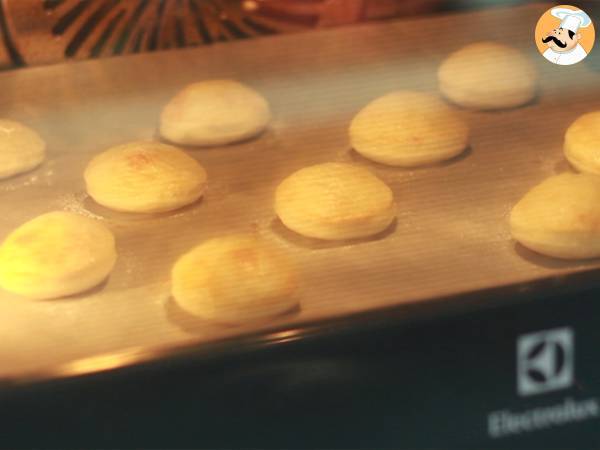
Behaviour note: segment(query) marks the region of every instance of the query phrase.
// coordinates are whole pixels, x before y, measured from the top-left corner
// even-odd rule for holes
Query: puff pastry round
[[[254,235],[239,234],[212,239],[200,245],[181,257],[174,266],[172,272],[172,293],[175,301],[184,311],[201,318],[227,323],[237,323],[262,319],[283,313],[293,308],[298,302],[293,296],[297,283],[295,270],[289,259]]]
[[[46,299],[66,296],[86,291],[103,281],[113,269],[117,256],[113,234],[103,225],[91,219],[70,212],[51,212],[37,217],[25,223],[11,233],[0,247],[0,286],[6,290],[33,299]]]
[[[178,144],[196,146],[214,146],[223,145],[251,138],[261,133],[267,126],[271,117],[269,105],[265,98],[255,90],[241,83],[230,80],[210,80],[190,84],[177,94],[166,106],[161,114],[160,127],[160,133],[165,139]]]
[[[46,144],[38,134],[33,130],[18,122],[12,120],[0,119],[0,179],[7,178],[33,169],[41,164],[45,158],[45,154]]]
[[[367,237],[385,230],[394,220],[396,210],[392,191],[387,185],[368,170],[354,165],[341,163],[326,163],[301,169],[288,177],[278,186],[275,196],[275,212],[286,227],[304,236],[327,240],[340,240]]]
[[[349,133],[352,147],[363,156],[369,159],[387,165],[409,167],[439,162],[456,156],[467,148],[469,131],[467,125],[457,114],[436,97],[429,94],[410,91],[399,91],[390,93],[371,102],[356,115],[351,123]]]
[[[547,179],[529,191],[514,207],[510,216],[510,226],[513,237],[527,248],[548,256],[567,259],[580,259],[600,257],[600,177],[588,174],[564,173]]]
[[[157,142],[145,141],[138,141],[114,147],[94,157],[87,166],[84,175],[88,193],[98,203],[108,208],[118,211],[138,213],[153,213],[171,211],[192,203],[202,196],[206,186],[207,174],[203,167],[194,159],[178,148]]]
[[[600,111],[595,111],[580,116],[568,129],[565,136],[564,149],[566,157],[575,168],[580,171],[600,175]]]
[[[533,99],[536,93],[538,76],[535,67],[527,57],[517,49],[501,44],[493,42],[478,42],[466,46],[450,54],[443,62],[439,68],[438,75],[439,87],[443,95],[453,103],[470,109],[487,110],[510,108],[522,105]]]

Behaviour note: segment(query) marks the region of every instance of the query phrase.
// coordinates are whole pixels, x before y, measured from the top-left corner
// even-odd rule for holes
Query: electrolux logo
[[[525,334],[518,337],[516,342],[517,364],[517,374],[516,381],[517,393],[522,397],[570,388],[573,384],[575,379],[575,333],[570,327],[564,327]],[[490,437],[497,438],[545,429],[600,417],[600,404],[597,398],[577,399],[567,397],[562,402],[549,405],[540,406],[526,410],[515,411],[504,409],[490,412],[487,417],[488,433]]]
[[[571,398],[567,398],[562,403],[520,411],[501,410],[492,412],[488,416],[488,433],[493,438],[498,438],[511,435],[517,435],[522,433],[545,429],[596,418],[600,415],[600,406],[597,399],[593,398],[577,401]]]
[[[559,328],[544,331],[526,334],[519,337],[517,341],[517,391],[520,396],[528,396],[556,390],[569,388],[574,383],[574,334],[571,328]]]

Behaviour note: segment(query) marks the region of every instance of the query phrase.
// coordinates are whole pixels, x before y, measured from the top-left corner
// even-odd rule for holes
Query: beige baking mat
[[[20,70],[0,74],[0,116],[21,120],[37,129],[48,142],[49,159],[39,170],[0,183],[0,237],[30,218],[55,209],[75,211],[106,223],[118,237],[119,262],[107,283],[84,296],[37,303],[0,291],[0,378],[15,378],[95,355],[127,351],[123,354],[70,364],[70,370],[82,372],[129,363],[127,348],[142,351],[159,347],[195,345],[260,329],[284,328],[295,323],[326,319],[379,308],[417,302],[550,277],[560,284],[567,274],[585,271],[597,278],[599,262],[565,263],[534,255],[511,242],[507,221],[510,208],[529,188],[553,173],[568,170],[561,151],[564,129],[580,114],[600,107],[600,73],[591,71],[584,63],[571,67],[553,66],[537,54],[533,40],[534,26],[545,5],[496,9],[466,14],[389,22],[216,45],[208,47]],[[113,213],[96,205],[85,195],[82,171],[92,156],[113,144],[155,136],[158,114],[167,100],[187,82],[218,77],[236,78],[259,89],[271,103],[275,117],[269,130],[258,139],[224,148],[189,150],[208,169],[210,186],[203,201],[173,214],[151,217]],[[437,93],[435,70],[448,51],[481,39],[497,40],[521,47],[541,69],[540,98],[523,108],[497,112],[460,112],[472,127],[471,149],[465,155],[441,166],[411,170],[388,168],[365,161],[349,150],[347,128],[352,116],[371,99],[394,89],[416,89]],[[300,310],[267,323],[237,327],[221,327],[183,317],[169,299],[169,271],[177,257],[201,241],[232,232],[255,230],[289,252],[300,268],[303,279]],[[394,189],[399,207],[397,224],[377,239],[356,243],[325,244],[305,239],[285,230],[274,217],[272,199],[275,186],[287,175],[304,166],[327,161],[349,161],[370,168]]]

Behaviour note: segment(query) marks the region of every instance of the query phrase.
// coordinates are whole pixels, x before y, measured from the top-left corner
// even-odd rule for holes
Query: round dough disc
[[[107,277],[113,268],[117,257],[113,234],[103,225],[91,219],[73,213],[63,212],[51,212],[37,217],[23,224],[9,235],[0,247],[0,286],[8,291],[34,299],[46,299],[66,296],[85,291],[97,285]]]
[[[0,119],[0,179],[7,178],[20,173],[26,172],[40,165],[44,161],[46,144],[35,131],[18,122],[10,120]]]
[[[252,88],[232,80],[210,80],[192,84],[180,91],[166,106],[161,114],[160,133],[164,138],[172,142],[184,145],[201,146],[212,146],[223,145],[247,139],[257,135],[263,131],[269,123],[271,115],[268,103],[265,98]]]
[[[288,259],[258,238],[251,235],[234,235],[210,240],[200,245],[181,257],[172,269],[172,294],[178,305],[187,312],[196,316],[222,322],[242,322],[263,319],[291,310],[297,303],[293,296],[296,286],[295,270]]]
[[[579,259],[600,257],[600,177],[587,174],[564,173],[547,179],[529,191],[516,205],[511,212],[510,221],[511,231],[514,238],[527,248],[545,255],[567,259]]]
[[[344,163],[326,163],[301,169],[284,180],[277,188],[275,198],[275,212],[286,227],[304,236],[328,240],[343,240],[371,236],[385,230],[395,219],[395,205],[391,189],[371,172],[363,168]]]
[[[534,66],[526,56],[517,49],[493,42],[481,42],[468,45],[450,54],[442,63],[438,72],[439,87],[443,95],[455,104],[468,108],[485,110],[511,108],[525,104],[534,98],[537,87],[537,72]]]
[[[201,197],[206,187],[207,175],[203,167],[194,159],[176,147],[156,142],[139,141],[113,147],[93,158],[86,168],[84,175],[88,193],[98,203],[108,208],[119,211],[141,213],[154,213],[174,210],[194,202]]]
[[[468,143],[468,126],[457,114],[436,97],[424,93],[408,91],[399,91],[390,93],[371,102],[358,113],[351,122],[349,133],[352,147],[359,153],[368,159],[387,165],[409,167],[434,163],[454,157],[464,151]]]
[[[580,171],[600,175],[600,111],[596,111],[580,116],[568,129],[565,136],[564,149],[566,157],[573,166]]]

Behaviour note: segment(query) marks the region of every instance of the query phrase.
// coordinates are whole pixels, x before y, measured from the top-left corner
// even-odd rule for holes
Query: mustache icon
[[[542,42],[545,43],[550,42],[548,41],[553,41],[557,46],[561,48],[565,48],[567,45],[567,44],[560,41],[559,39],[554,36],[548,36],[544,38],[542,38]]]

